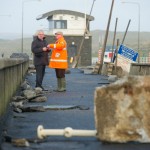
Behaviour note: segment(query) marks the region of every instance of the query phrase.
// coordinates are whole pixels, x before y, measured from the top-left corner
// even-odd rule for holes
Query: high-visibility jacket
[[[56,41],[55,44],[49,44],[48,46],[53,49],[52,52],[49,65],[50,68],[55,68],[64,69],[68,68],[67,57],[68,57],[67,54],[67,44],[64,38],[62,37]]]

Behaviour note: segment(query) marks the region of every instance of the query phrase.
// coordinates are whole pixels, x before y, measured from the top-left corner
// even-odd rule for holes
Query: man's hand
[[[50,51],[51,51],[51,49],[49,45],[47,45],[47,50]]]
[[[43,51],[47,51],[47,47],[43,47]]]

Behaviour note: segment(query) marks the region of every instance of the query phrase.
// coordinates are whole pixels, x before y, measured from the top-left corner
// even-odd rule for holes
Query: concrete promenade
[[[95,88],[104,84],[108,82],[106,76],[96,75],[84,74],[78,69],[70,69],[71,73],[66,75],[67,85],[67,91],[62,93],[52,91],[56,86],[56,79],[54,70],[47,68],[46,71],[45,77],[43,82],[43,86],[53,92],[45,93],[48,99],[47,102],[41,103],[27,103],[28,106],[35,105],[48,106],[46,105],[53,106],[81,106],[76,108],[64,110],[48,110],[44,112],[37,112],[13,113],[11,114],[8,123],[5,127],[8,133],[12,138],[16,138],[35,139],[37,138],[37,129],[38,125],[43,125],[47,129],[63,129],[66,127],[71,127],[74,129],[82,129],[95,130],[94,111],[94,92]],[[73,138],[58,137],[52,136],[54,137],[48,137],[44,140],[40,142],[35,143],[31,142],[29,147],[14,147],[11,143],[7,142],[3,142],[1,148],[3,150],[64,150],[134,150],[132,149],[141,150],[150,150],[150,144],[130,143],[124,144],[120,144],[112,143],[114,144],[106,143],[102,143],[95,137],[71,137]],[[27,80],[33,88],[35,85],[35,74],[32,76],[26,76]]]

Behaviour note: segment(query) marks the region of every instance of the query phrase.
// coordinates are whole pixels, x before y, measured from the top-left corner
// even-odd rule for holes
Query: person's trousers
[[[55,69],[57,79],[58,78],[65,78],[65,69]]]
[[[47,66],[43,65],[35,65],[36,73],[36,87],[41,87],[42,89],[42,82],[44,77],[45,71],[45,67]]]

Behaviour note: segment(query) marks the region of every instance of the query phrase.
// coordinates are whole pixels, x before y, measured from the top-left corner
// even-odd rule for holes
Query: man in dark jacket
[[[36,86],[34,87],[38,87],[42,88],[43,91],[45,89],[42,86],[42,82],[44,77],[45,71],[46,64],[47,66],[49,63],[48,58],[48,54],[50,50],[47,47],[48,44],[46,40],[45,41],[45,36],[43,31],[41,30],[40,29],[37,33],[37,36],[32,43],[31,48],[32,51],[34,55],[34,63],[36,71]]]

